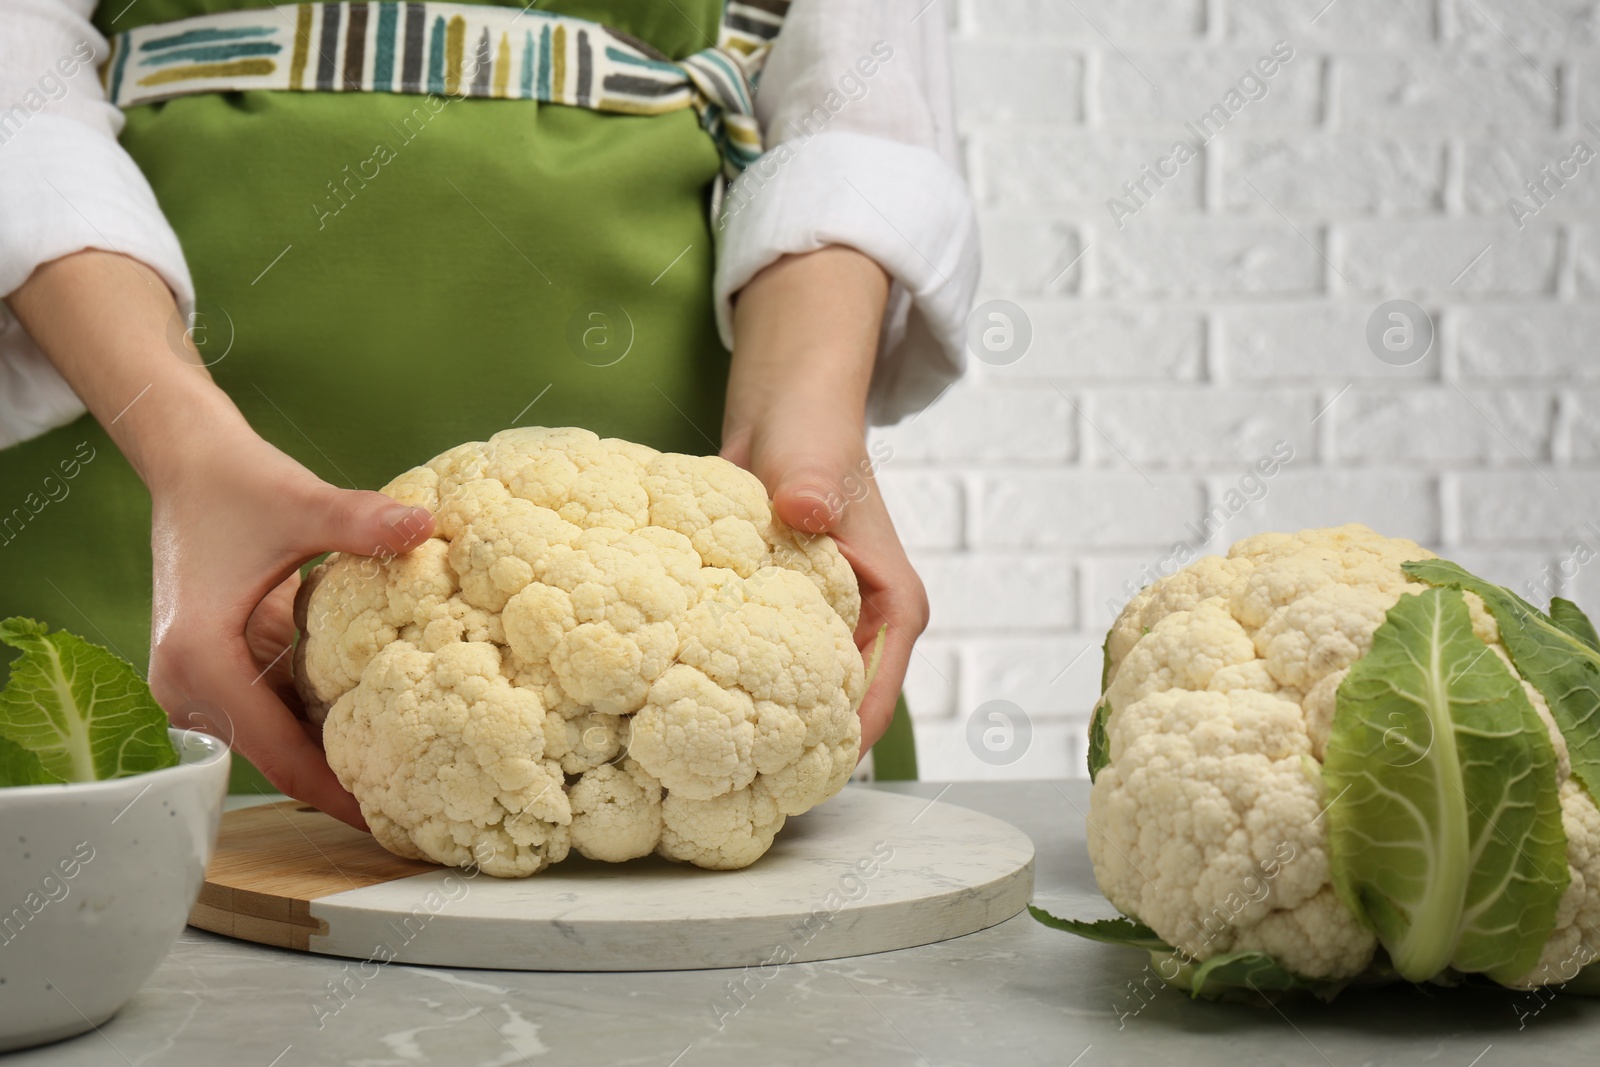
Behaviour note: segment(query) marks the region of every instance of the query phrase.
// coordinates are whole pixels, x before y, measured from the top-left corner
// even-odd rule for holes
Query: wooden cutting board
[[[939,801],[849,786],[820,808],[789,820],[768,855],[742,871],[708,871],[651,857],[620,865],[592,862],[576,855],[528,879],[502,880],[392,856],[373,839],[299,802],[287,801],[228,812],[190,924],[199,928],[276,947],[352,958],[482,968],[573,971],[667,970],[747,966],[836,958],[931,943],[983,929],[1018,914],[1032,895],[1033,847],[1026,835],[998,819]]]

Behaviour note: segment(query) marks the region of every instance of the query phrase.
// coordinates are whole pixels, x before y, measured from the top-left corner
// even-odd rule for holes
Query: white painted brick
[[[1484,294],[1535,294],[1555,291],[1560,245],[1559,230],[1547,224],[1530,224],[1522,231],[1499,221],[1461,219],[1396,222],[1354,222],[1341,226],[1338,268],[1352,290],[1392,298],[1421,293]]]
[[[962,700],[969,708],[997,698],[1015,702],[1036,715],[1082,715],[1098,695],[1102,637],[1077,633],[1012,639],[970,641],[971,669],[963,679]],[[1071,696],[1073,680],[1086,681],[1085,689],[1097,689],[1087,697]]]
[[[1507,50],[1508,44],[1527,52],[1554,52],[1600,44],[1600,11],[1591,0],[1443,0],[1453,6],[1454,33],[1451,43],[1497,51]]]
[[[1463,199],[1467,210],[1504,219],[1512,224],[1595,215],[1600,209],[1600,136],[1585,129],[1572,137],[1551,137],[1529,142],[1471,141],[1465,145],[1463,169]],[[1580,140],[1588,147],[1592,156],[1587,164],[1580,164],[1575,147]],[[1527,190],[1526,183],[1534,182],[1544,202]]]
[[[1355,379],[1412,379],[1437,377],[1439,366],[1439,314],[1432,312],[1436,334],[1435,347],[1422,359],[1406,367],[1395,367],[1376,358],[1366,342],[1366,325],[1379,302],[1367,301],[1362,303],[1266,305],[1257,304],[1242,308],[1227,307],[1216,313],[1218,350],[1212,361],[1215,375],[1227,381],[1246,383],[1284,381],[1329,383],[1336,389]]]
[[[1035,722],[1028,749],[1017,761],[1006,766],[991,766],[972,754],[967,741],[965,716],[946,721],[917,723],[915,728],[920,778],[930,781],[1036,780],[1087,777],[1085,765],[1087,718],[1082,723],[1057,721]],[[960,804],[961,795],[959,785],[944,798],[944,802]],[[1078,818],[1058,794],[1065,819]]]
[[[902,689],[915,722],[948,718],[956,714],[961,684],[960,643],[924,637],[916,642]]]
[[[1101,294],[1109,296],[1198,297],[1246,295],[1292,295],[1319,292],[1323,286],[1324,263],[1316,248],[1307,245],[1293,229],[1281,222],[1170,222],[1136,218],[1121,232],[1098,233],[1088,256],[1097,257]],[[1318,242],[1321,236],[1314,226],[1307,237]]]
[[[1261,213],[1282,212],[1309,216],[1421,214],[1443,209],[1445,187],[1445,149],[1438,139],[1398,138],[1343,134],[1339,135],[1289,135],[1272,138],[1242,138],[1217,142],[1224,174],[1223,193],[1225,208]]]
[[[1600,336],[1600,308],[1588,304],[1524,303],[1509,304],[1480,304],[1452,310],[1446,314],[1457,339],[1459,373],[1465,381],[1498,381],[1524,379],[1600,381],[1600,360],[1596,353],[1595,338]]]
[[[1062,46],[1015,42],[998,43],[957,37],[951,44],[953,76],[959,90],[955,95],[958,120],[967,123],[1003,123],[1016,120],[1078,121],[1082,115],[1083,56]]]
[[[980,228],[983,262],[983,283],[985,291],[1012,296],[1071,293],[1079,288],[1083,271],[1082,240],[1075,225],[1058,219],[1042,218],[1035,214],[980,211]]]
[[[1284,441],[1295,450],[1296,462],[1309,463],[1316,455],[1316,429],[1311,422],[1319,407],[1316,394],[1306,389],[1261,389],[1237,387],[1224,390],[1194,389],[1107,388],[1094,390],[1085,409],[1085,443],[1095,456],[1117,463],[1119,454],[1143,469],[1208,464],[1243,468],[1271,452],[1277,442]]]
[[[1591,224],[1572,227],[1574,274],[1575,288],[1578,295],[1588,297],[1600,295],[1600,230]],[[1592,344],[1588,345],[1591,354],[1594,350]],[[1591,342],[1593,337],[1585,339]]]
[[[1346,128],[1422,128],[1434,133],[1453,130],[1476,135],[1488,128],[1519,133],[1555,126],[1558,116],[1557,70],[1554,61],[1535,58],[1531,63],[1510,48],[1480,52],[1426,49],[1379,53],[1354,52],[1336,60],[1340,90],[1338,113]]]
[[[1430,474],[1369,471],[1298,469],[1290,467],[1268,481],[1265,497],[1242,508],[1227,525],[1218,543],[1225,546],[1252,534],[1269,531],[1291,531],[1361,522],[1388,536],[1407,537],[1425,543],[1439,539],[1441,519],[1437,479]],[[1215,500],[1237,483],[1232,479],[1216,479],[1212,487]]]
[[[1566,409],[1564,420],[1567,433],[1566,457],[1575,463],[1588,464],[1600,463],[1600,390],[1590,389],[1567,390],[1565,401]],[[1592,373],[1600,377],[1600,358],[1590,355],[1593,364]]]
[[[1038,463],[1062,462],[1075,456],[1073,425],[1076,417],[1067,398],[1053,389],[1032,389],[1019,386],[983,386],[964,381],[950,388],[938,401],[917,416],[876,433],[892,450],[892,457],[881,465],[886,469],[902,463],[925,461],[986,461],[1005,460]]]
[[[1591,50],[1572,53],[1563,66],[1563,77],[1572,84],[1572,122],[1587,132],[1593,132],[1588,123],[1600,121],[1600,51]]]
[[[1033,720],[1068,718],[1083,721],[1099,696],[1103,635],[1070,635],[1008,640],[980,640],[969,643],[972,668],[963,682],[963,707],[971,710],[992,699],[1006,699],[1022,707]]]
[[[1111,221],[1107,198],[1126,198],[1124,183],[1135,183],[1152,214],[1198,210],[1203,202],[1204,157],[1193,158],[1168,179],[1156,173],[1158,162],[1171,154],[1176,140],[1171,136],[1119,137],[1101,134],[1053,136],[1029,129],[1006,130],[1001,127],[980,136],[982,168],[989,191],[998,203],[1007,207],[1044,206]],[[1147,177],[1143,169],[1147,165],[1154,178]]]
[[[1102,381],[1131,380],[1194,381],[1201,375],[1205,329],[1197,312],[1153,306],[1111,306],[1073,302],[1031,302],[1023,305],[1033,328],[1033,341],[1025,357],[1007,366],[981,367],[985,377],[998,380],[1051,378]]]
[[[1535,579],[1542,585],[1554,578],[1562,587],[1561,595],[1576,602],[1592,620],[1600,620],[1600,535],[1595,528],[1586,526],[1578,535],[1555,542],[1555,558],[1549,563],[1550,573],[1539,572]]]
[[[1310,124],[1318,120],[1321,108],[1321,58],[1298,49],[1286,65],[1273,60],[1274,76],[1262,79],[1255,65],[1270,49],[1219,49],[1176,48],[1156,51],[1123,47],[1120,55],[1110,51],[1102,57],[1098,93],[1103,117],[1109,125],[1132,122],[1160,124],[1164,130],[1191,121],[1204,132],[1200,117],[1218,105],[1233,113],[1218,135],[1225,137],[1235,128],[1264,122]],[[1237,96],[1232,100],[1224,99],[1231,90]],[[1219,127],[1214,123],[1208,129],[1214,134]]]
[[[975,493],[973,543],[978,546],[1019,547],[1112,546],[1132,544],[1161,545],[1179,536],[1184,523],[1197,519],[1204,504],[1201,486],[1194,477],[1152,474],[1148,484],[1137,472],[1124,467],[1112,472],[1071,470],[1036,473],[1021,471],[987,474],[978,479]]]
[[[1040,628],[1069,628],[1075,623],[1075,580],[1071,560],[1063,554],[1027,554],[991,552],[952,554],[915,553],[911,559],[927,590],[933,611],[929,629],[934,636],[990,630],[1019,631]]]
[[[1421,47],[1430,44],[1434,36],[1433,0],[1343,0],[1330,4],[1328,0],[1227,0],[1226,35],[1231,42],[1271,42],[1281,39],[1290,41],[1298,48],[1332,48]]]
[[[1380,464],[1451,463],[1513,463],[1550,458],[1555,409],[1555,395],[1547,389],[1459,389],[1451,384],[1416,388],[1354,387],[1331,407],[1335,461]]]
[[[1525,466],[1502,470],[1461,472],[1457,478],[1462,539],[1465,544],[1512,543],[1531,545],[1542,543],[1566,544],[1580,534],[1582,525],[1600,515],[1600,472],[1542,467],[1537,470]]]
[[[895,468],[892,460],[878,468],[876,481],[903,544],[910,548],[955,548],[961,546],[963,535],[964,493],[959,479],[950,474],[919,469]]]
[[[1519,232],[1504,202],[1544,165],[1564,159],[1578,137],[1600,150],[1600,50],[1592,0],[1193,0],[947,0],[926,15],[953,20],[960,135],[980,207],[985,263],[979,292],[1021,304],[1035,329],[1029,355],[1008,368],[973,362],[969,377],[921,418],[883,437],[899,449],[883,466],[883,492],[929,589],[934,619],[906,678],[925,778],[984,779],[1083,774],[1084,732],[1098,686],[1099,642],[1128,590],[1177,565],[1173,548],[1215,554],[1246,533],[1361,521],[1437,548],[1483,575],[1526,590],[1565,560],[1564,590],[1600,613],[1600,193],[1600,169],[1584,168]],[[1280,38],[1297,50],[1264,99],[1245,105],[1207,149],[1118,230],[1104,202],[1233,85]],[[1366,322],[1381,300],[1415,299],[1435,316],[1436,349],[1418,365],[1392,369],[1367,351]],[[1022,704],[1037,731],[1024,760],[998,768],[977,760],[965,738],[972,710],[994,696]],[[1248,465],[1279,424],[1299,429],[1296,458],[1270,480],[1246,482]],[[1575,569],[1569,557],[1579,535],[1592,544],[1597,560]],[[1457,385],[1512,439],[1515,449],[1463,401]],[[1088,423],[1100,424],[1138,467],[1122,459]],[[1348,387],[1312,427],[1308,418]]]
[[[1100,46],[1107,37],[1121,44],[1146,41],[1152,36],[1192,38],[1203,32],[1205,24],[1204,0],[1075,0],[1070,5],[1059,0],[982,0],[974,5],[977,31],[985,37],[1004,38],[1022,36],[1085,40]]]

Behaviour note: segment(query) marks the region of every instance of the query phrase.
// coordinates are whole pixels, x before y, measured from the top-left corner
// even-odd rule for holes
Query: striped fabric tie
[[[653,115],[693,107],[722,154],[726,177],[733,178],[762,153],[760,131],[754,115],[754,84],[788,8],[790,0],[730,0],[726,5],[715,45],[675,62],[644,42],[593,21],[520,8],[401,0],[348,0],[223,12],[147,26],[117,34],[101,74],[111,103],[126,108],[188,94],[253,90],[380,92],[536,100],[614,113]]]

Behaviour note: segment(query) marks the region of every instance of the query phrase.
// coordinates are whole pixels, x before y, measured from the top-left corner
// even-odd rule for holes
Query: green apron
[[[147,177],[182,243],[197,291],[196,341],[214,376],[258,433],[333,485],[370,489],[462,441],[481,440],[510,425],[576,425],[664,450],[705,454],[718,450],[729,357],[716,332],[711,299],[714,247],[707,206],[722,158],[692,109],[651,116],[614,114],[544,103],[399,94],[250,91],[183,96],[130,108],[121,141]],[[96,421],[86,417],[6,451],[0,467],[0,501],[27,501],[26,524],[0,525],[0,613],[30,615],[110,645],[137,665],[148,661],[151,584],[148,495]],[[717,38],[721,0],[556,0],[539,7],[613,26],[678,59]],[[209,12],[272,6],[267,0],[145,0],[101,5],[95,23],[106,35]],[[879,774],[915,776],[908,718],[901,707],[889,742],[878,745]],[[251,768],[234,785],[266,787]]]

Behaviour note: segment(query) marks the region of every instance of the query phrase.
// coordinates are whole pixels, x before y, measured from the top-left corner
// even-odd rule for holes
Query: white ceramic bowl
[[[207,735],[174,729],[168,731],[181,756],[178,766],[110,781],[0,789],[0,1052],[60,1039],[95,1028],[116,1013],[150,975],[176,939],[199,892],[216,837],[228,783],[229,757],[226,744]]]

